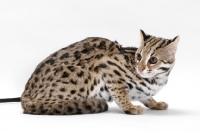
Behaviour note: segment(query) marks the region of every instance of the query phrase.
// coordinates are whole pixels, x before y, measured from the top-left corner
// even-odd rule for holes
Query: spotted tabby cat
[[[166,85],[170,73],[174,65],[175,59],[175,55],[179,38],[178,36],[173,39],[164,39],[145,34],[142,30],[140,32],[142,40],[139,48],[123,48],[117,43],[104,38],[91,37],[73,44],[54,53],[48,57],[39,64],[27,83],[24,91],[21,97],[21,101],[24,113],[31,114],[63,115],[80,114],[97,113],[107,111],[108,107],[106,101],[115,101],[120,108],[127,114],[139,114],[143,113],[143,107],[134,105],[129,101],[133,100],[137,100],[143,103],[147,107],[151,109],[162,110],[167,109],[168,105],[164,102],[156,102],[152,96],[156,95],[161,88]]]

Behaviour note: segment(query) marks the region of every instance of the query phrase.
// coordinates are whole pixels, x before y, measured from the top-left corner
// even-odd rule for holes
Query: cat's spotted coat
[[[31,76],[26,85],[26,87],[21,97],[22,106],[24,110],[24,113],[33,114],[53,114],[57,115],[68,114],[77,114],[96,113],[106,111],[108,108],[106,101],[115,101],[123,110],[126,114],[140,114],[144,111],[142,107],[133,105],[130,101],[133,100],[137,100],[141,102],[146,106],[152,109],[158,109],[160,110],[167,109],[168,105],[163,102],[156,102],[152,97],[161,89],[166,85],[170,72],[173,68],[177,44],[179,40],[179,36],[171,40],[156,37],[145,34],[141,29],[141,44],[139,48],[122,48],[117,42],[113,42],[107,39],[94,37],[89,38],[73,44],[54,53],[41,62]]]

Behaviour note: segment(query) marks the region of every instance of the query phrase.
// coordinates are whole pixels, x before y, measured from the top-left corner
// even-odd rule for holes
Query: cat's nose
[[[140,72],[142,72],[145,68],[142,66],[138,66],[139,73]]]

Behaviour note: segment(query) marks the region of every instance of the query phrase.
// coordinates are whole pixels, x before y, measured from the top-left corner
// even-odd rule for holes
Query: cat
[[[130,101],[133,100],[137,100],[144,104],[147,107],[151,109],[164,110],[168,108],[168,104],[164,102],[156,102],[152,96],[156,95],[167,83],[169,75],[175,63],[175,56],[179,39],[179,35],[173,39],[166,39],[146,34],[144,31],[140,30],[141,40],[140,48],[123,48],[116,40],[114,42],[104,38],[94,37],[90,37],[61,49],[51,55],[45,59],[38,65],[26,84],[25,89],[21,97],[13,100],[0,100],[0,102],[9,101],[20,101],[25,114],[48,115],[63,115],[82,114],[97,113],[107,111],[108,109],[107,101],[115,101],[120,108],[127,114],[132,114],[134,115],[143,113],[144,109],[140,106],[133,105]]]

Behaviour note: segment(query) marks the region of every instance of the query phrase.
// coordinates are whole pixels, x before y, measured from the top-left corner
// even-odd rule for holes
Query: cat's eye
[[[158,60],[156,57],[151,57],[149,60],[149,63],[151,64],[155,64],[159,61]]]
[[[139,62],[142,58],[141,54],[138,53],[137,55],[137,59]]]

